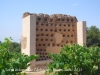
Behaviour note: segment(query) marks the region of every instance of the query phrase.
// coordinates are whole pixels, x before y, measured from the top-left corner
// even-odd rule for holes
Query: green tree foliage
[[[9,50],[11,45],[11,40],[7,38],[5,38],[5,41],[0,44],[0,75],[21,75],[21,73],[19,73],[23,70],[21,69],[25,69],[31,64],[28,64],[29,62],[39,57],[37,56],[39,55],[33,55],[29,56],[21,53],[16,52],[12,52]]]
[[[49,54],[49,55],[52,59],[54,61],[48,64],[48,69],[45,74],[47,75],[51,74],[50,75],[54,74],[52,75],[69,75],[71,73],[73,75],[81,74],[82,75],[100,75],[99,71],[100,71],[100,48],[98,47],[91,47],[87,48],[86,46],[81,46],[77,44],[73,44],[72,46],[67,46],[69,45],[64,46],[61,51],[60,54]],[[59,71],[54,71],[56,70],[61,70]]]
[[[93,46],[99,46],[100,48],[100,32],[99,28],[95,27],[97,26],[92,26],[88,28],[87,29],[87,45],[88,47]]]
[[[11,42],[9,49],[10,48],[9,50],[12,52],[21,52],[21,44],[17,42]]]

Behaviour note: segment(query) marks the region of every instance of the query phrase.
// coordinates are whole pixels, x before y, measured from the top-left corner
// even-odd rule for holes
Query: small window
[[[42,23],[41,25],[43,26],[45,24]]]
[[[66,26],[66,24],[63,25]]]
[[[72,25],[72,27],[75,27],[75,25]]]
[[[71,30],[74,31],[74,30],[75,29]]]
[[[53,41],[53,39],[50,39],[50,41]]]
[[[45,18],[45,21],[47,21],[47,18]]]
[[[55,29],[55,32],[57,32],[57,29]]]
[[[39,50],[42,51],[42,49]]]
[[[71,22],[73,22],[73,19],[71,19]]]
[[[50,22],[54,21],[52,20],[54,19],[50,19]]]
[[[51,28],[50,31],[53,31]]]
[[[43,41],[43,39],[40,40]]]
[[[60,46],[58,43],[57,46]]]
[[[41,46],[41,44],[37,45],[40,46]]]
[[[45,31],[48,31],[48,29],[45,29]]]
[[[38,41],[38,39],[35,40]]]
[[[66,20],[69,21],[69,19]]]
[[[58,25],[61,26],[61,24]]]
[[[41,35],[42,36],[44,36],[43,32]]]
[[[35,24],[38,25],[38,23]]]
[[[73,35],[70,36],[73,37]]]
[[[65,37],[65,35],[62,36]]]
[[[53,34],[51,34],[51,37],[53,37]]]
[[[42,45],[45,46],[45,44]]]
[[[64,19],[61,20],[64,21]]]
[[[63,30],[66,31],[66,29]]]
[[[41,20],[41,18],[38,18],[38,20]]]
[[[39,29],[42,31],[43,31],[43,29]]]
[[[58,30],[61,31],[61,29]]]
[[[63,47],[63,45],[60,46]]]
[[[67,30],[70,31],[70,29]]]
[[[47,45],[50,46],[50,44]]]
[[[68,27],[70,27],[70,24],[68,24]]]
[[[47,33],[46,36],[49,36]]]
[[[48,41],[48,39],[44,39],[47,41]]]
[[[60,21],[60,19],[57,20]]]
[[[54,25],[57,26],[57,24]]]
[[[55,46],[54,42],[52,45],[53,46]]]
[[[69,35],[66,36],[69,37]]]
[[[46,51],[46,49],[43,50]]]
[[[68,41],[65,42],[68,43]]]
[[[70,43],[73,43],[73,41],[70,41]]]
[[[44,54],[47,55],[47,53]]]
[[[38,31],[38,29],[35,30]]]
[[[36,35],[39,36],[39,34]]]
[[[51,26],[53,26],[53,24],[51,22]]]

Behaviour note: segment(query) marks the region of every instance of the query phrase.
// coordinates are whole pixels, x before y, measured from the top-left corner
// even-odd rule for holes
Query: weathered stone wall
[[[36,54],[39,54],[40,56],[39,60],[38,58],[37,61],[46,60],[51,59],[46,55],[49,53],[60,53],[61,47],[62,47],[67,44],[71,45],[73,43],[77,43],[77,35],[76,37],[77,33],[76,27],[77,29],[76,25],[77,27],[77,21],[76,17],[66,15],[62,14],[46,15],[48,14],[37,14],[36,29]]]
[[[22,44],[23,42],[22,47],[22,53],[28,54],[29,55],[34,54],[38,54],[41,56],[33,63],[34,62],[30,63],[36,66],[34,67],[38,67],[42,65],[45,66],[48,62],[52,61],[49,59],[51,58],[46,55],[49,53],[54,53],[59,54],[61,50],[62,47],[67,44],[70,45],[74,43],[76,43],[82,45],[84,44],[82,43],[86,43],[86,23],[84,22],[78,22],[76,17],[74,16],[67,15],[63,14],[55,14],[51,15],[43,14],[38,14],[26,12],[26,13],[23,14],[22,33]]]

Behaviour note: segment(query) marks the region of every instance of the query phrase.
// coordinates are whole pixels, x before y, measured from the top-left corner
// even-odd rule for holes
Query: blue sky
[[[86,21],[87,23],[87,27],[91,27],[89,26],[94,25],[100,29],[100,0],[0,0],[0,38],[1,42],[5,37],[12,37],[13,39],[13,41],[15,41],[19,42],[21,38],[22,20],[22,16],[24,12],[38,13],[51,14],[65,14],[75,16],[77,17],[78,21]]]

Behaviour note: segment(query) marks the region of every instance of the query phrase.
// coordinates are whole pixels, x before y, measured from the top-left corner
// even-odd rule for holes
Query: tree
[[[10,51],[15,52],[20,52],[21,50],[21,44],[17,42],[11,42],[10,47]]]
[[[31,65],[28,63],[38,58],[40,56],[36,55],[30,55],[30,56],[23,54],[25,53],[12,52],[8,50],[10,49],[9,46],[10,48],[12,41],[11,43],[11,38],[7,39],[9,38],[5,38],[5,39],[0,45],[0,75],[23,75],[20,73],[24,70],[22,69],[26,69]]]
[[[85,46],[81,46],[77,44],[74,44],[70,46],[68,45],[64,45],[66,46],[62,47],[60,54],[49,54],[49,55],[52,59],[54,61],[48,64],[48,69],[45,74],[48,75],[71,75],[69,74],[76,75],[100,75],[100,53],[99,55],[100,51],[100,48],[98,47],[87,47],[84,45]]]
[[[87,45],[88,47],[93,46],[99,46],[100,48],[100,32],[99,28],[95,27],[97,26],[92,26],[88,28],[87,29]]]

